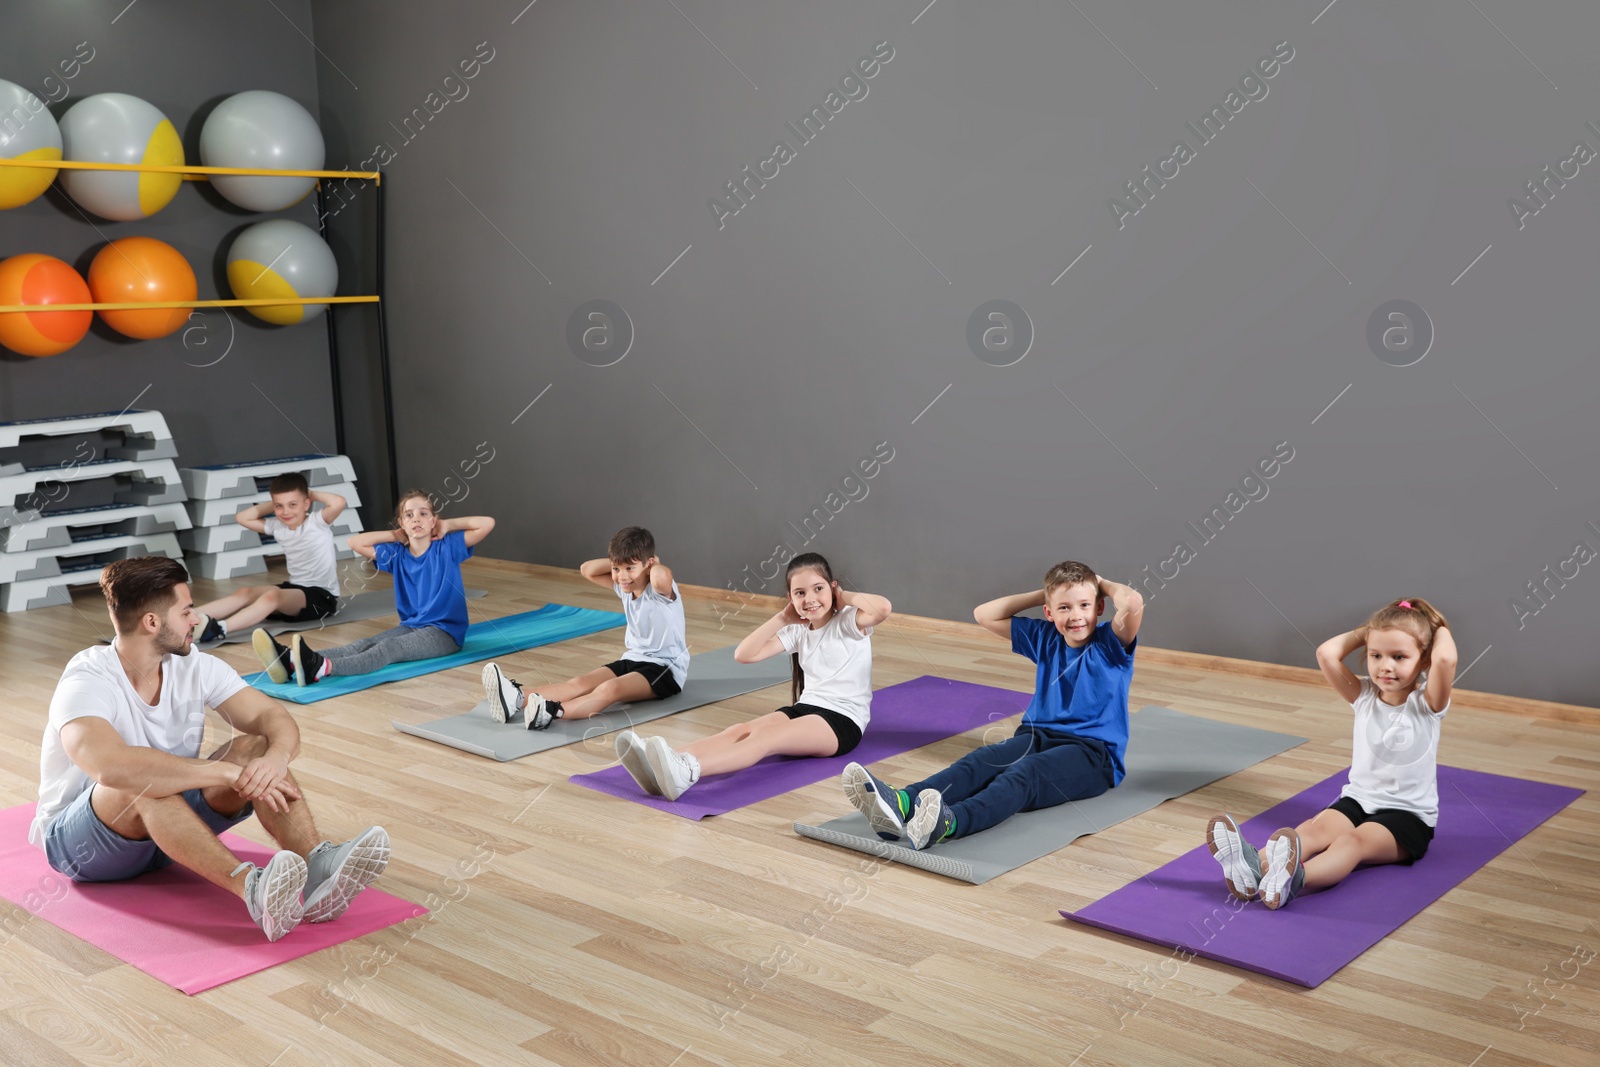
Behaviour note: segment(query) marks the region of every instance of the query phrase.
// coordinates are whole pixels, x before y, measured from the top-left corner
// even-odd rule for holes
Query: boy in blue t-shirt
[[[506,676],[497,663],[484,666],[481,679],[492,716],[499,722],[543,731],[555,720],[594,717],[616,703],[633,703],[675,696],[686,682],[689,660],[683,604],[670,570],[660,562],[651,532],[633,525],[617,532],[610,540],[607,557],[586,561],[579,570],[585,578],[614,592],[621,600],[626,619],[625,651],[622,658],[566,681],[524,692],[520,683]]]
[[[1144,600],[1134,588],[1100,577],[1082,562],[1066,561],[1049,570],[1042,590],[999,598],[975,608],[975,620],[990,632],[1010,640],[1014,651],[1037,663],[1035,691],[1013,738],[977,749],[948,768],[903,789],[895,789],[852,762],[841,778],[847,795],[883,840],[905,839],[917,850],[944,839],[982,832],[1015,814],[1097,796],[1119,783],[1124,774],[1123,757],[1128,738],[1128,695]],[[1109,596],[1116,610],[1112,621],[1096,624]],[[1016,617],[1020,611],[1043,606],[1046,620]]]

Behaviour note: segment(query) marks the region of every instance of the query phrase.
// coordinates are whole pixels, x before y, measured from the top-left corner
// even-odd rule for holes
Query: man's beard
[[[155,647],[160,653],[165,654],[169,653],[181,656],[187,656],[191,650],[192,644],[187,633],[170,627],[163,621],[161,628],[155,636]]]

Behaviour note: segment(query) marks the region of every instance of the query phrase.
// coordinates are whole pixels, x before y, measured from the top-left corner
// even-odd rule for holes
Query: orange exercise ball
[[[75,269],[62,260],[46,255],[29,253],[12,256],[0,262],[0,306],[91,303],[89,287]],[[28,311],[0,313],[0,345],[24,356],[47,357],[62,353],[75,345],[86,335],[92,320],[92,311]]]
[[[191,301],[197,297],[197,281],[193,270],[181,253],[171,246],[155,238],[132,236],[113,241],[95,255],[88,272],[88,286],[96,303]],[[167,336],[179,330],[189,319],[192,309],[181,307],[149,310],[103,310],[98,312],[109,327],[126,336],[142,339],[155,339]]]

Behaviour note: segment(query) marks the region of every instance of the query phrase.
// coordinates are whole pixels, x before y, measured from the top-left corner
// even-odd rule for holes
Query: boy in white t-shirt
[[[197,644],[211,644],[234,632],[241,632],[270,617],[299,622],[326,618],[338,612],[340,591],[335,543],[330,525],[346,508],[346,499],[338,494],[311,491],[304,475],[293,472],[275,476],[268,487],[272,499],[243,509],[234,517],[237,523],[257,533],[271,536],[283,549],[290,579],[276,586],[248,586],[198,608],[200,621],[195,640]],[[311,510],[314,503],[323,505],[319,511]]]
[[[489,707],[497,721],[509,723],[520,710],[526,729],[543,730],[557,718],[580,719],[595,716],[614,704],[667,698],[680,692],[687,679],[689,661],[683,605],[670,570],[659,561],[652,533],[637,526],[618,531],[609,542],[608,557],[584,562],[579,571],[592,582],[612,589],[622,601],[626,620],[625,654],[621,659],[561,683],[524,693],[519,683],[506,677],[496,662],[485,665],[481,677]]]
[[[374,825],[343,845],[323,840],[288,765],[300,754],[299,728],[281,704],[248,685],[221,660],[191,648],[195,617],[185,569],[166,557],[140,557],[107,564],[100,581],[116,632],[115,641],[74,655],[55,690],[41,747],[39,802],[28,840],[44,850],[52,868],[75,881],[117,882],[176,863],[242,898],[251,917],[274,942],[302,921],[321,922],[338,918],[354,896],[382,874],[391,849],[386,831]],[[217,836],[254,813],[281,849],[265,867],[241,861]],[[200,756],[209,706],[236,732],[219,749]]]

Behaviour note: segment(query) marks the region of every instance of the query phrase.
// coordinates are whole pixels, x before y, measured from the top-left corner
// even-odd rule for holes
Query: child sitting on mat
[[[253,633],[253,645],[272,681],[283,684],[292,675],[300,686],[311,685],[334,673],[365,674],[392,663],[432,658],[460,651],[467,628],[467,603],[459,565],[473,554],[473,548],[494,529],[495,519],[480,516],[444,520],[437,517],[428,494],[417,489],[403,493],[397,505],[394,530],[359,533],[348,539],[349,548],[392,575],[400,626],[319,654],[296,632],[287,648],[261,628]]]
[[[1067,561],[1050,568],[1041,590],[995,599],[974,609],[975,620],[1037,665],[1035,693],[1013,738],[974,750],[952,766],[904,789],[896,789],[853,762],[844,769],[841,782],[849,798],[883,840],[906,839],[913,849],[983,831],[1016,814],[1098,796],[1119,783],[1124,775],[1123,753],[1129,735],[1128,698],[1138,631],[1142,622],[1143,598],[1134,588],[1100,577],[1083,563]],[[1018,617],[1019,612],[1043,605],[1046,620]],[[1116,612],[1110,621],[1096,625],[1109,596]]]
[[[733,656],[740,663],[755,663],[786,651],[793,656],[791,704],[750,722],[738,724],[676,752],[660,737],[642,738],[629,729],[618,734],[615,744],[619,759],[644,792],[674,801],[703,777],[743,770],[772,755],[824,757],[846,754],[858,744],[870,718],[871,684],[871,635],[873,628],[890,617],[893,607],[884,596],[841,590],[824,556],[809,552],[795,557],[787,565],[788,604],[738,645]]]
[[[250,626],[272,617],[298,622],[327,618],[337,612],[340,592],[335,549],[331,524],[347,506],[344,496],[311,491],[305,476],[297,472],[276,475],[269,484],[270,500],[242,509],[234,518],[238,524],[257,533],[271,536],[284,550],[289,580],[276,586],[249,586],[195,609],[201,618],[194,640],[201,645],[225,638],[231,630]],[[321,511],[312,511],[313,502],[322,504]]]
[[[1338,801],[1298,827],[1277,829],[1259,851],[1244,840],[1234,820],[1226,812],[1212,816],[1207,829],[1207,845],[1222,867],[1230,894],[1243,901],[1258,896],[1269,909],[1279,909],[1304,891],[1334,886],[1361,864],[1411,864],[1425,856],[1438,816],[1436,761],[1441,718],[1448,710],[1457,662],[1457,649],[1445,618],[1427,601],[1415,597],[1395,601],[1373,614],[1365,625],[1324,642],[1316,651],[1321,672],[1354,712],[1352,767]],[[1364,645],[1369,676],[1358,678],[1342,661]]]
[[[679,693],[687,678],[689,662],[683,606],[671,571],[658,559],[653,535],[645,528],[634,526],[617,531],[608,545],[608,557],[586,561],[579,570],[587,580],[612,589],[623,603],[626,620],[625,652],[623,658],[567,681],[524,693],[520,684],[491,662],[482,669],[481,680],[492,715],[500,722],[509,723],[519,711],[523,714],[522,727],[541,731],[557,718],[578,719],[592,717],[613,704],[667,698]]]

